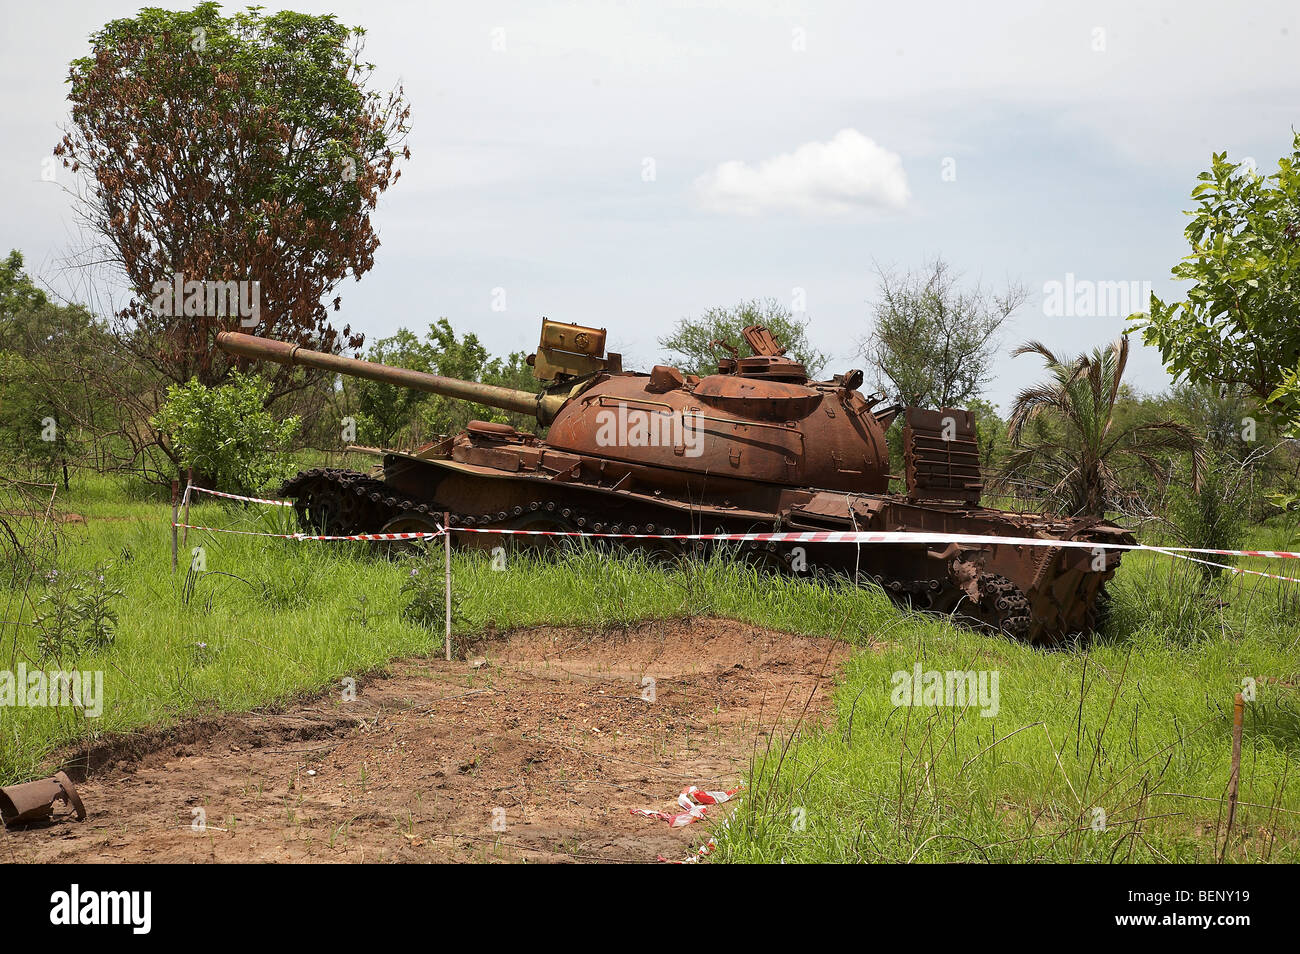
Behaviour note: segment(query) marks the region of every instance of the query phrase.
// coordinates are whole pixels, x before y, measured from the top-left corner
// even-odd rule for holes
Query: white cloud
[[[807,142],[791,152],[766,159],[753,166],[741,161],[728,161],[696,180],[695,185],[702,204],[712,211],[749,215],[770,211],[793,211],[812,216],[835,216],[861,210],[875,211],[903,209],[911,195],[900,156],[853,129],[844,129],[828,142]]]

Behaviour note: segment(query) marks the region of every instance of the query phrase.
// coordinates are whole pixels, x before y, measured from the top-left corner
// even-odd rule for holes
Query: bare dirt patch
[[[799,637],[725,619],[649,623],[614,633],[547,627],[517,632],[470,645],[468,660],[411,659],[394,662],[385,674],[358,679],[356,701],[341,701],[341,689],[281,711],[244,713],[188,722],[169,731],[134,735],[68,760],[90,815],[82,824],[62,817],[44,828],[0,833],[0,860],[18,862],[655,861],[658,855],[682,859],[707,836],[704,823],[673,830],[661,821],[629,815],[631,807],[671,811],[682,787],[734,788],[742,781],[755,747],[792,728],[811,693],[808,718],[825,719],[833,680],[851,649],[840,641]],[[204,810],[206,831],[194,831],[195,809]],[[494,809],[503,810],[505,831],[493,831]],[[723,817],[728,805],[711,809],[710,817]]]

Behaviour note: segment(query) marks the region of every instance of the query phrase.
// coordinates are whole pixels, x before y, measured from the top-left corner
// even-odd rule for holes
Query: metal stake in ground
[[[444,512],[443,528],[445,560],[445,657],[447,661],[451,661],[451,569],[450,546],[450,527],[449,512]]]
[[[1232,754],[1228,794],[1229,798],[1226,832],[1220,862],[1226,855],[1235,817],[1238,798],[1244,701],[1242,693],[1237,693],[1234,700],[1233,721]]]

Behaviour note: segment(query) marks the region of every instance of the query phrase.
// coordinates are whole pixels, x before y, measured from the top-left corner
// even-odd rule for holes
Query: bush
[[[64,660],[66,654],[75,660],[83,651],[100,652],[112,646],[116,637],[117,613],[112,605],[113,601],[123,596],[123,592],[107,580],[112,566],[98,566],[93,573],[72,574],[55,570],[47,576],[47,590],[36,603],[36,615],[32,622],[38,632],[38,649],[42,663],[50,659]]]
[[[294,468],[285,449],[301,425],[297,416],[279,422],[265,407],[271,384],[234,371],[226,382],[211,389],[194,379],[183,385],[172,385],[153,424],[167,432],[184,466],[191,467],[214,489],[240,493],[253,492],[289,475]]]
[[[1237,549],[1245,534],[1245,502],[1242,498],[1242,483],[1239,470],[1233,469],[1231,460],[1219,455],[1210,454],[1198,489],[1190,489],[1172,500],[1169,509],[1169,518],[1181,543],[1186,546],[1209,549]],[[1223,571],[1218,567],[1199,562],[1198,566],[1207,584],[1217,578]],[[1223,564],[1235,563],[1232,557],[1196,555],[1201,559]]]
[[[400,593],[409,600],[401,615],[407,620],[437,633],[443,633],[446,623],[446,599],[445,580],[440,561],[431,554],[412,567]],[[459,595],[453,590],[451,606],[453,626],[466,620],[460,606]]]

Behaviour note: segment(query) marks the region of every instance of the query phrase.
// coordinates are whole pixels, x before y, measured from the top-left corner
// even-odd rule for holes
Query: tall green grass
[[[830,727],[806,726],[766,747],[749,778],[749,795],[718,835],[721,861],[1042,861],[1123,862],[1294,861],[1300,856],[1300,789],[1294,777],[1300,746],[1300,621],[1293,584],[1242,576],[1206,588],[1194,566],[1156,554],[1128,554],[1112,589],[1116,603],[1107,632],[1086,647],[1047,652],[979,635],[935,619],[911,618],[896,626],[882,649],[855,655],[836,694],[836,719]],[[986,718],[977,706],[894,707],[891,675],[919,664],[927,671],[997,671],[1000,711]],[[1257,696],[1245,709],[1239,807],[1230,839],[1226,824],[1234,694],[1253,683]],[[1260,545],[1280,546],[1287,531],[1260,533]]]

